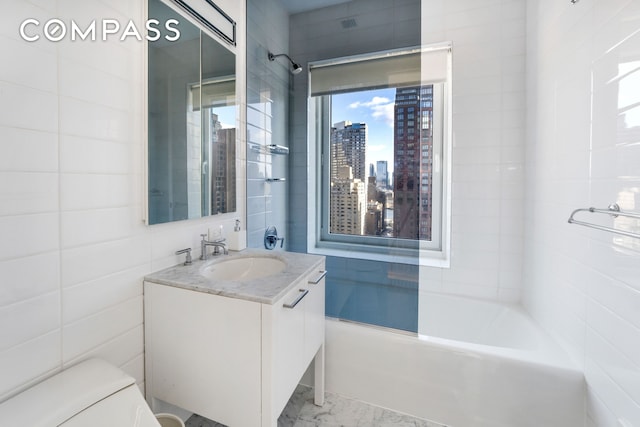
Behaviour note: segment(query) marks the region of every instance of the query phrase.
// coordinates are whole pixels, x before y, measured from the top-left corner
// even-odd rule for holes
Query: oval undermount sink
[[[286,263],[278,258],[268,257],[257,257],[244,257],[217,261],[203,267],[200,272],[201,275],[208,278],[218,280],[247,280],[271,276],[281,272],[285,269]]]

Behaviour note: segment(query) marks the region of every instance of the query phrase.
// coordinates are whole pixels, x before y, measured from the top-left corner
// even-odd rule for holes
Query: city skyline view
[[[365,123],[367,127],[367,141],[366,158],[367,172],[370,164],[376,165],[378,161],[387,161],[389,177],[392,176],[394,165],[393,138],[394,122],[395,88],[387,88],[332,95],[332,108],[331,115],[333,124],[344,121],[349,121],[353,123]]]
[[[338,234],[379,236],[409,239],[431,240],[433,166],[433,85],[362,91],[332,96],[331,110],[330,159],[330,232]]]

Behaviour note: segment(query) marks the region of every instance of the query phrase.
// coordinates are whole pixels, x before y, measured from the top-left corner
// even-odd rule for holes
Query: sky
[[[213,108],[213,112],[218,115],[218,119],[223,129],[232,128],[236,128],[236,113],[237,115],[236,107],[232,105],[233,106],[217,107]]]
[[[393,172],[393,131],[395,88],[387,89],[372,90],[336,95],[332,95],[332,124],[344,121],[350,121],[354,123],[366,123],[367,127],[366,157],[367,169],[367,175],[371,163],[375,165],[378,160],[387,160],[389,173]]]

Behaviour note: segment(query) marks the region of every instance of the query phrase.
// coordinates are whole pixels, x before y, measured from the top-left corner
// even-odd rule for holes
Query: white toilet
[[[161,426],[145,401],[134,379],[115,367],[99,359],[91,359],[72,367],[32,387],[12,398],[0,404],[0,425],[7,426],[52,427],[56,426],[73,427],[157,427]]]

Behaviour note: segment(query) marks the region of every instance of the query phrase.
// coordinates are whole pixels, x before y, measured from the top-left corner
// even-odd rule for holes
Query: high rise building
[[[374,176],[370,176],[368,177],[367,186],[367,201],[377,200],[378,196],[378,190],[376,182],[376,177]]]
[[[367,203],[367,208],[365,217],[364,234],[372,236],[381,235],[384,228],[383,213],[383,204],[374,200],[369,200]]]
[[[330,200],[330,233],[364,235],[365,217],[367,207],[366,162],[365,164],[367,129],[365,123],[352,123],[348,121],[344,121],[335,124],[331,129],[330,142],[330,177],[331,181]]]
[[[235,153],[236,137],[236,128],[222,128],[217,115],[212,113],[210,129],[211,135],[211,144],[210,148],[211,153],[210,166],[210,183],[211,187],[210,202],[211,214],[225,213],[235,211],[236,207],[236,195],[235,188],[236,180],[235,165],[236,157]]]
[[[345,121],[334,124],[331,129],[330,142],[331,172],[331,181],[335,179],[341,166],[351,166],[354,179],[359,179],[362,183],[366,182],[366,166],[365,157],[366,151],[367,129],[365,123],[353,123],[349,121]]]
[[[340,234],[363,235],[365,230],[365,216],[367,207],[365,182],[359,179],[355,179],[350,166],[340,166],[336,172],[336,178],[331,182],[330,199],[330,233]]]
[[[388,163],[385,159],[385,161],[377,161],[376,166],[376,173],[377,183],[378,187],[385,189],[389,187],[388,170]]]
[[[367,211],[365,217],[365,229],[364,233],[367,235],[381,235],[384,230],[384,217],[385,209],[384,205],[385,197],[385,193],[377,187],[376,178],[375,176],[368,176],[367,193]]]
[[[394,237],[412,239],[431,240],[431,224],[433,145],[432,129],[433,113],[433,86],[428,86],[401,88],[396,90],[394,113],[394,177],[393,181],[394,197]]]

